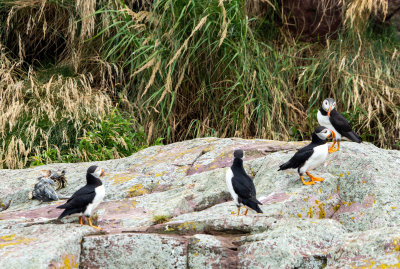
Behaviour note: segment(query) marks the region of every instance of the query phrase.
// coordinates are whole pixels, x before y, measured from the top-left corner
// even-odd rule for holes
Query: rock
[[[230,238],[213,236],[204,234],[197,234],[192,237],[189,242],[188,249],[188,268],[237,268],[238,266],[237,247],[230,242]]]
[[[330,252],[332,248],[341,244],[346,231],[342,226],[335,221],[331,220],[308,220],[296,221],[284,220],[272,225],[269,231],[262,233],[245,237],[241,239],[238,256],[240,263],[240,267],[245,268],[323,268],[327,263],[326,255]]]
[[[58,164],[19,170],[0,170],[0,198],[4,201],[12,200],[12,204],[7,210],[0,212],[0,268],[20,268],[32,262],[36,267],[47,267],[78,266],[84,268],[130,268],[134,267],[209,268],[264,268],[269,266],[273,268],[340,268],[375,265],[396,266],[398,237],[396,230],[400,225],[400,183],[396,179],[400,178],[400,151],[380,149],[368,143],[359,144],[347,142],[341,142],[341,150],[330,155],[324,165],[312,172],[326,180],[311,186],[302,185],[296,170],[277,171],[279,166],[294,154],[294,150],[307,144],[307,142],[286,142],[258,140],[203,138],[162,146],[150,147],[123,159],[92,163]],[[104,230],[100,233],[95,229],[77,224],[79,218],[71,216],[58,221],[57,216],[63,211],[56,208],[62,201],[43,203],[27,198],[42,169],[66,170],[68,185],[60,191],[62,195],[68,196],[85,184],[86,168],[95,163],[107,172],[103,180],[107,196],[96,212],[95,221]],[[225,177],[226,169],[232,164],[232,153],[237,147],[245,150],[244,167],[254,180],[263,215],[250,210],[247,216],[234,216],[236,208],[226,188]],[[44,248],[49,250],[42,254]],[[39,257],[33,261],[32,256]]]
[[[73,224],[58,225],[52,224],[36,224],[15,227],[11,224],[9,228],[0,228],[0,268],[13,268],[17,269],[24,268],[61,268],[65,266],[67,268],[78,268],[81,251],[80,243],[83,236],[93,233],[93,229],[87,226],[83,227],[79,225]]]
[[[82,245],[82,256],[80,262],[80,268],[185,268],[187,263],[187,243],[185,239],[177,238],[173,236],[168,236],[153,234],[112,234],[114,235],[96,236],[89,236],[84,239]]]
[[[400,231],[398,226],[396,227],[385,227],[374,230],[369,230],[365,232],[356,232],[348,234],[344,242],[336,247],[328,257],[327,268],[342,268],[346,267],[355,268],[400,268]]]

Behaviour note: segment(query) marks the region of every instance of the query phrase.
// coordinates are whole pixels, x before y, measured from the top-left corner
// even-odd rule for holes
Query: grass
[[[258,138],[289,140],[307,139],[317,124],[316,113],[323,99],[329,96],[336,99],[339,111],[343,113],[363,139],[385,148],[396,147],[400,140],[400,64],[398,60],[400,46],[393,29],[370,19],[372,15],[379,14],[384,17],[387,7],[384,0],[342,0],[344,26],[331,38],[324,38],[312,43],[302,41],[290,34],[280,1],[235,0],[227,1],[199,1],[171,0],[145,1],[131,1],[95,0],[81,1],[59,0],[45,1],[9,0],[0,3],[0,61],[0,168],[19,168],[53,162],[68,162],[102,160],[127,156],[144,147],[160,142],[160,136],[167,143],[204,136]]]
[[[165,223],[171,220],[171,216],[167,215],[155,215],[154,214],[153,219],[154,224],[160,224]]]

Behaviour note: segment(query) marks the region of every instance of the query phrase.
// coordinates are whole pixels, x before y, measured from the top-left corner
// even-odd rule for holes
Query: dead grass
[[[91,77],[80,76],[73,78],[64,78],[60,76],[52,76],[48,82],[43,84],[37,81],[34,72],[24,73],[25,80],[18,79],[15,73],[22,72],[16,70],[17,64],[13,64],[7,59],[7,55],[3,50],[0,54],[0,131],[0,139],[2,143],[0,147],[0,168],[24,168],[29,161],[29,157],[33,155],[40,155],[43,151],[47,151],[51,148],[60,148],[77,140],[79,135],[85,134],[85,128],[109,112],[112,105],[109,96],[97,90],[91,89]]]

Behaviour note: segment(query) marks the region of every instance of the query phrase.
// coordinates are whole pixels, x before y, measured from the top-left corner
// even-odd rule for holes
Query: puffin
[[[316,182],[325,180],[323,178],[315,177],[308,172],[323,164],[329,154],[328,150],[328,146],[326,140],[331,137],[335,137],[334,131],[322,126],[318,126],[315,130],[312,136],[312,142],[306,146],[298,150],[290,160],[279,167],[278,171],[287,169],[292,168],[297,168],[301,179],[304,185],[312,185]],[[311,181],[306,182],[303,177],[305,173],[310,177]]]
[[[339,150],[341,140],[342,136],[347,138],[352,141],[359,143],[362,141],[360,136],[353,131],[351,126],[347,120],[338,112],[335,110],[336,102],[331,98],[326,98],[323,102],[317,114],[318,123],[322,126],[326,127],[333,131],[336,135],[336,138],[332,140],[334,141],[329,149],[329,153],[331,153]],[[337,144],[337,148],[334,148],[336,142]]]
[[[66,216],[78,213],[82,215],[79,218],[80,224],[83,225],[84,217],[88,218],[89,226],[101,230],[101,228],[93,225],[91,221],[91,216],[95,208],[100,204],[103,199],[105,195],[105,189],[100,178],[105,175],[104,170],[97,166],[90,166],[87,171],[86,177],[87,183],[84,187],[81,188],[77,191],[68,199],[66,203],[56,208],[65,209],[57,219],[61,219]]]
[[[234,158],[232,166],[227,170],[226,175],[226,183],[229,191],[237,207],[237,212],[236,216],[239,216],[241,206],[243,205],[247,208],[243,215],[247,215],[248,209],[250,208],[254,210],[258,213],[263,213],[259,206],[262,203],[257,200],[256,195],[256,190],[253,181],[244,169],[243,164],[243,160],[244,154],[243,150],[238,149],[234,151]]]

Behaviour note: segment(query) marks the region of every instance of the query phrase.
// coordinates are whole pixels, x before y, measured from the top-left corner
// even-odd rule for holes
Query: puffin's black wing
[[[259,206],[259,204],[263,204],[257,200],[256,195],[256,190],[252,179],[243,171],[243,173],[241,173],[237,176],[232,177],[232,185],[235,192],[239,197],[242,203],[256,211],[258,213],[263,213]]]
[[[361,137],[355,133],[352,129],[351,125],[349,123],[340,113],[335,110],[333,110],[330,115],[329,119],[333,127],[343,136],[355,142],[360,143],[361,141]]]
[[[314,152],[313,146],[314,145],[310,144],[298,150],[292,158],[287,162],[279,166],[281,167],[277,170],[284,170],[290,168],[297,168],[302,166],[311,156]]]
[[[57,218],[60,219],[65,216],[75,213],[79,213],[84,211],[89,203],[93,202],[93,201],[95,197],[95,189],[91,186],[84,186],[76,192],[68,199],[66,203],[56,208],[60,208],[65,209],[63,213]]]
[[[254,184],[250,177],[246,174],[245,174],[240,173],[238,176],[234,176],[232,179],[232,185],[235,192],[239,197],[248,199],[249,198],[253,196],[255,197],[256,196],[256,192]]]

